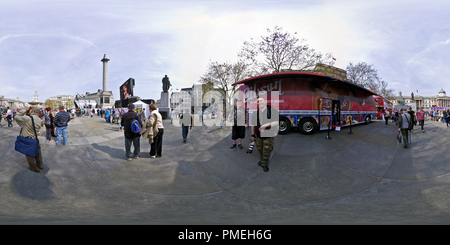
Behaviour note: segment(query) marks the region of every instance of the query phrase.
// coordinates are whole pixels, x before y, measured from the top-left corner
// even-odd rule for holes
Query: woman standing
[[[36,139],[36,135],[39,135],[40,128],[43,126],[43,121],[38,117],[39,107],[35,105],[30,106],[32,107],[25,107],[25,110],[18,113],[15,117],[16,122],[21,128],[21,135],[25,137]],[[43,166],[40,145],[39,148],[39,154],[34,157],[26,156],[27,161],[29,165],[29,170],[36,172],[40,172],[39,169],[43,170]],[[34,129],[33,126],[33,120],[34,122]]]
[[[446,115],[445,122],[446,120],[447,129],[448,127],[448,125],[450,121],[450,109],[448,109]]]
[[[151,158],[160,157],[162,156],[162,140],[164,132],[164,126],[163,128],[162,118],[161,114],[157,111],[157,107],[154,103],[149,105],[150,114],[149,118],[148,118],[146,127],[152,132],[156,132],[156,128],[157,129],[157,133],[153,135],[153,140],[150,145],[151,145],[150,153],[149,154]]]
[[[54,118],[52,114],[51,113],[51,109],[52,108],[48,107],[45,109],[44,116],[44,122],[46,130],[46,136],[47,142],[52,142],[52,138],[53,128],[53,118]]]
[[[123,126],[122,125],[122,119],[124,111],[122,107],[119,113],[118,123],[119,125],[119,132],[120,132],[124,131],[122,129]]]

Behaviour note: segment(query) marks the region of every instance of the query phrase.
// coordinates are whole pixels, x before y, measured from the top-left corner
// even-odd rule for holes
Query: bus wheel
[[[291,122],[288,118],[284,117],[280,117],[279,120],[279,134],[286,134],[290,132],[291,128]]]
[[[301,121],[298,126],[299,130],[302,134],[309,135],[314,133],[316,129],[315,121],[311,118],[306,118]]]
[[[370,121],[370,116],[369,115],[365,117],[365,124],[369,124],[371,120]]]

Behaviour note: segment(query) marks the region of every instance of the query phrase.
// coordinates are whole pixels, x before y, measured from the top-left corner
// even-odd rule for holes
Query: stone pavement
[[[14,150],[14,143],[19,131],[18,125],[8,129],[3,119],[0,131],[0,224],[258,224],[450,224],[450,163],[449,148],[450,130],[442,123],[428,121],[425,125],[426,133],[421,133],[417,126],[412,136],[412,145],[407,150],[398,144],[395,137],[397,130],[395,123],[373,122],[368,125],[357,125],[352,128],[353,134],[349,134],[349,128],[343,128],[341,132],[331,131],[331,140],[326,139],[326,130],[309,136],[294,132],[276,137],[274,153],[271,160],[269,172],[264,172],[257,165],[259,153],[245,154],[250,138],[243,139],[244,149],[231,149],[230,127],[194,127],[189,133],[187,144],[182,144],[181,129],[164,120],[163,157],[154,159],[149,158],[149,143],[142,139],[140,159],[126,161],[123,135],[115,124],[109,124],[99,117],[90,118],[82,117],[70,121],[68,129],[68,146],[59,146],[45,141],[43,129],[41,135],[44,169],[39,174],[28,170],[25,157]]]

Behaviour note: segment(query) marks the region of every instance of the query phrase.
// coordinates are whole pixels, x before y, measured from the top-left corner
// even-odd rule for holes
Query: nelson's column
[[[100,61],[103,62],[103,90],[100,95],[100,108],[112,107],[114,104],[113,96],[111,92],[107,90],[107,62],[111,59],[106,58],[106,54],[104,54],[104,58]]]

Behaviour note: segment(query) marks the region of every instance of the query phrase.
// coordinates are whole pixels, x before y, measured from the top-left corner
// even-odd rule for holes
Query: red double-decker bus
[[[250,112],[256,110],[256,95],[263,91],[269,92],[278,91],[278,95],[276,99],[268,98],[268,104],[279,110],[279,134],[286,134],[290,132],[292,128],[298,128],[301,133],[306,134],[311,134],[318,130],[324,130],[329,128],[329,126],[347,126],[351,124],[367,123],[376,118],[377,114],[374,97],[375,93],[360,86],[338,78],[314,73],[300,72],[285,72],[258,76],[243,80],[233,85],[240,85],[238,96],[245,101],[245,106]]]
[[[382,116],[386,111],[387,110],[391,112],[392,112],[393,104],[393,103],[382,96],[378,95],[376,96],[374,96],[375,102],[376,100],[377,117],[378,119],[382,118]]]

